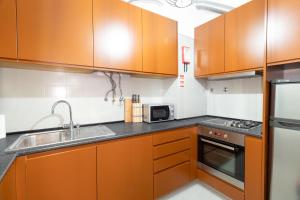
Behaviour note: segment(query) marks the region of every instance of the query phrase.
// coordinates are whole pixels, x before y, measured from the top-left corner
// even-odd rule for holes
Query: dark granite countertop
[[[21,150],[17,152],[10,153],[6,153],[5,149],[11,145],[21,134],[12,134],[3,139],[0,139],[0,182],[7,171],[17,156],[19,156],[45,151],[61,148],[74,146],[79,145],[99,142],[127,137],[140,135],[155,132],[173,129],[190,126],[201,125],[210,127],[215,128],[221,128],[225,130],[232,131],[242,134],[249,135],[257,137],[261,137],[261,126],[253,129],[247,130],[242,130],[231,127],[226,127],[213,125],[204,121],[215,118],[217,118],[212,116],[202,116],[198,117],[177,120],[150,124],[146,123],[126,123],[122,122],[108,123],[102,123],[117,134],[113,136],[93,138],[52,145],[48,145],[43,147],[38,147],[27,149]]]

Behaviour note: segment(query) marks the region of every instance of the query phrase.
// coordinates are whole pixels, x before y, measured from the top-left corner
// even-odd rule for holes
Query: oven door
[[[166,105],[167,106],[151,106],[151,122],[162,121],[169,120],[170,116],[170,107]]]
[[[226,181],[242,189],[244,188],[244,147],[213,139],[202,136],[198,136],[198,158],[199,164],[201,168]]]

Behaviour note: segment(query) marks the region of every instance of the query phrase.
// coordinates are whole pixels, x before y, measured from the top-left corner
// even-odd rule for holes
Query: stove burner
[[[250,129],[259,125],[259,123],[254,121],[248,120],[232,120],[231,124],[230,126],[232,127],[246,129]]]
[[[242,129],[250,129],[259,126],[261,123],[249,120],[237,120],[225,119],[219,118],[216,118],[208,120],[206,122],[217,125],[221,126],[232,127]]]

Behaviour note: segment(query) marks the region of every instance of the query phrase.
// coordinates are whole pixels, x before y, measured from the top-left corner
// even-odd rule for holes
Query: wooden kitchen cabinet
[[[92,0],[17,0],[17,2],[18,54],[19,59],[32,61],[56,63],[89,66],[93,66],[93,31]]]
[[[240,7],[233,10],[225,15],[225,71],[228,72],[244,70],[250,69],[261,68],[264,66],[265,58],[266,35],[265,26],[265,0],[253,0],[248,3]]]
[[[224,72],[224,44],[225,46],[224,37],[224,30],[225,32],[224,25],[224,17],[223,15],[202,25],[198,26],[195,30],[195,76],[201,76],[220,73]]]
[[[167,194],[183,186],[191,181],[197,177],[197,146],[197,128],[193,127],[183,128],[160,132],[153,134],[153,157],[154,179],[154,197],[155,199]]]
[[[97,167],[98,173],[97,172],[98,188],[98,200],[108,199],[111,200],[127,199],[134,200],[153,200],[153,167],[152,144],[152,135],[130,138],[129,138],[101,143],[97,148],[97,155],[98,163]]]
[[[262,190],[263,192],[262,177],[263,165],[262,161],[263,147],[262,141],[260,138],[256,138],[248,136],[246,136],[245,139],[245,200],[264,200],[263,195]]]
[[[177,22],[159,15],[153,13],[142,9],[143,38],[143,72],[152,73],[171,75],[177,75],[178,71],[178,41]]]
[[[96,169],[96,146],[92,147],[83,147],[60,150],[56,150],[49,152],[39,153],[21,157],[17,161],[17,178],[18,200],[62,200],[97,200],[97,185],[96,178],[97,174]]]
[[[267,56],[267,63],[271,63],[270,64],[278,62],[284,63],[293,62],[293,60],[297,60],[300,59],[300,29],[299,25],[300,11],[299,13],[300,5],[300,1],[296,0],[268,0],[268,26],[267,37],[268,41]]]
[[[0,25],[1,29],[0,34],[0,58],[7,58],[16,59],[17,57],[17,40],[16,19],[16,4],[15,0],[1,0],[0,3]]]
[[[14,162],[10,168],[9,168],[7,172],[3,178],[0,183],[0,200],[16,200],[16,169],[15,164]]]
[[[124,70],[133,71],[142,71],[142,9],[125,2],[118,0],[93,0],[93,12],[94,34],[94,63],[95,67]]]

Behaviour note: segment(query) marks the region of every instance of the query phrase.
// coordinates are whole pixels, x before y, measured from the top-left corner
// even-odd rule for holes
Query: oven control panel
[[[244,146],[244,135],[239,133],[218,129],[207,127],[201,126],[199,129],[199,133],[197,134],[201,135],[219,140],[235,144],[242,146]]]

